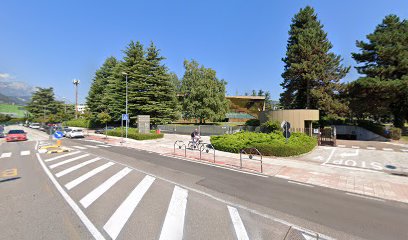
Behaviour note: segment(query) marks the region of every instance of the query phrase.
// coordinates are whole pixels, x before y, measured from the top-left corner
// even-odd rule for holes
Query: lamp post
[[[128,112],[128,74],[126,72],[122,72],[123,75],[125,75],[126,81],[126,111],[125,109],[127,118],[126,120],[125,137],[127,140],[128,134],[129,119]]]
[[[66,115],[66,106],[67,104],[66,103],[66,99],[67,98],[63,97],[64,103],[64,112]]]
[[[75,87],[75,100],[76,98],[75,102],[76,100],[75,105],[75,117],[77,120],[78,116],[78,86],[80,82],[80,80],[76,79],[75,80],[74,78],[73,83]]]

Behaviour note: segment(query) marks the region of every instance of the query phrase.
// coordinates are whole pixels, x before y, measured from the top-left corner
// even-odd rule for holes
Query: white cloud
[[[13,78],[12,75],[11,75],[7,73],[0,73],[0,77],[1,81],[3,78],[4,80],[7,79],[12,79]]]

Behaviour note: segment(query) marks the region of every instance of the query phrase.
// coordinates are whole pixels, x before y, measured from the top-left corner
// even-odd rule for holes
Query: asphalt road
[[[87,239],[91,238],[110,239],[180,239],[255,239],[308,239],[308,233],[320,233],[336,239],[408,239],[408,205],[402,203],[363,198],[343,192],[315,186],[303,185],[277,178],[258,176],[169,157],[149,152],[106,145],[99,143],[80,140],[64,140],[63,144],[71,148],[71,152],[62,154],[36,154],[35,147],[36,142],[4,143],[0,146],[0,173],[7,173],[0,181],[0,204],[3,217],[0,221],[1,239]],[[33,130],[30,137],[44,139]],[[12,153],[6,158],[4,153]],[[300,232],[298,226],[306,230]],[[47,141],[39,141],[40,145]]]

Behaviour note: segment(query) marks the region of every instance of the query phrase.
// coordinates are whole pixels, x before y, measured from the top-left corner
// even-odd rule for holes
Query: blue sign
[[[128,114],[122,114],[122,121],[125,120],[123,121],[128,121],[129,119],[129,118]]]
[[[59,131],[56,131],[53,136],[55,137],[53,138],[59,139],[63,138],[63,133]]]

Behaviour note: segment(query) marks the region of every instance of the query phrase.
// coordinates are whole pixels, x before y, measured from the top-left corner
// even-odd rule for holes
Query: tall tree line
[[[139,42],[134,42],[132,40],[124,51],[124,57],[122,62],[113,57],[107,58],[102,66],[96,71],[86,102],[94,117],[99,113],[104,112],[109,114],[113,121],[120,121],[121,115],[125,113],[126,95],[126,75],[128,82],[128,109],[130,117],[134,119],[138,115],[150,115],[151,122],[154,124],[160,124],[167,123],[177,118],[176,104],[176,87],[167,68],[162,62],[165,58],[160,55],[159,49],[152,43],[146,48]]]

